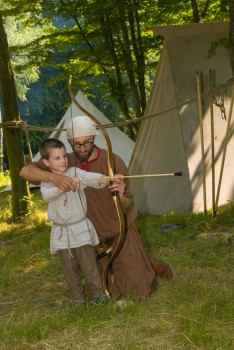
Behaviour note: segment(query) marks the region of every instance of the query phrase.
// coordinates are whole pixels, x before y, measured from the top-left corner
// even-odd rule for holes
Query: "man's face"
[[[94,148],[94,136],[92,135],[88,136],[77,137],[69,140],[69,141],[73,150],[73,151],[77,157],[81,162],[87,162],[89,158],[93,152]]]

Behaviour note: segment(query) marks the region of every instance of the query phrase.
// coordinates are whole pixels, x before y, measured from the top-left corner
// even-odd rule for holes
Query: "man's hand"
[[[57,173],[52,173],[51,178],[51,182],[62,191],[65,192],[73,191],[74,193],[79,187],[79,182],[77,178],[71,178],[67,176],[63,175],[55,174]]]
[[[45,170],[41,168],[35,163],[30,163],[32,164],[27,165],[22,168],[20,172],[20,176],[26,180],[27,180],[34,184],[38,184],[41,182],[50,182],[52,183],[62,191],[65,192],[73,191],[75,192],[77,188],[77,180],[73,178],[68,177],[64,175],[57,174],[50,171]]]
[[[111,184],[107,187],[112,191],[110,192],[118,192],[120,200],[121,199],[123,199],[125,191],[126,184],[124,182],[124,176],[120,174],[116,174],[111,180]]]

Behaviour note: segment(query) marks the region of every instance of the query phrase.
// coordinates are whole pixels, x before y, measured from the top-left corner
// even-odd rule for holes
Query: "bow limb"
[[[112,263],[119,253],[122,247],[124,241],[125,235],[125,218],[123,212],[118,194],[113,196],[113,200],[115,205],[118,216],[119,224],[119,236],[117,244],[115,249],[102,272],[102,282],[105,293],[109,296],[108,281],[108,272]],[[112,146],[109,135],[103,125],[90,113],[82,107],[76,99],[72,87],[72,76],[70,76],[69,83],[69,89],[70,95],[72,100],[78,108],[82,111],[91,119],[96,123],[100,129],[105,139],[107,145],[108,163],[108,172],[110,177],[114,177],[114,162],[113,155]]]

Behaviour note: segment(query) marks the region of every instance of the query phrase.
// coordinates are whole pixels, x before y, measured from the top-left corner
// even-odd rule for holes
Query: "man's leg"
[[[154,257],[150,257],[150,261],[151,265],[155,272],[157,276],[158,276],[165,279],[171,279],[173,276],[172,270],[170,268],[167,264],[160,260]]]

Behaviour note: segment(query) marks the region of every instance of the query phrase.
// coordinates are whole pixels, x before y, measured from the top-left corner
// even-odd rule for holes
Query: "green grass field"
[[[234,258],[234,247],[230,238],[234,233],[234,203],[220,209],[215,219],[210,213],[187,216],[175,214],[160,217],[144,215],[140,215],[137,224],[143,241],[149,253],[167,262],[173,270],[174,277],[171,281],[159,280],[158,290],[149,299],[142,301],[125,300],[122,306],[118,306],[114,300],[105,305],[88,304],[83,310],[70,308],[69,297],[60,269],[60,264],[57,256],[50,256],[49,249],[50,223],[46,219],[46,206],[40,200],[39,191],[33,191],[33,202],[32,213],[21,222],[11,224],[10,215],[11,194],[7,193],[0,193],[0,264],[1,268],[0,279],[0,350],[62,350],[66,349],[99,350],[133,350],[137,349],[158,350],[180,349],[219,350],[234,349],[233,339],[234,335],[234,282],[233,266]],[[184,228],[166,233],[162,232],[161,224],[180,223]]]

